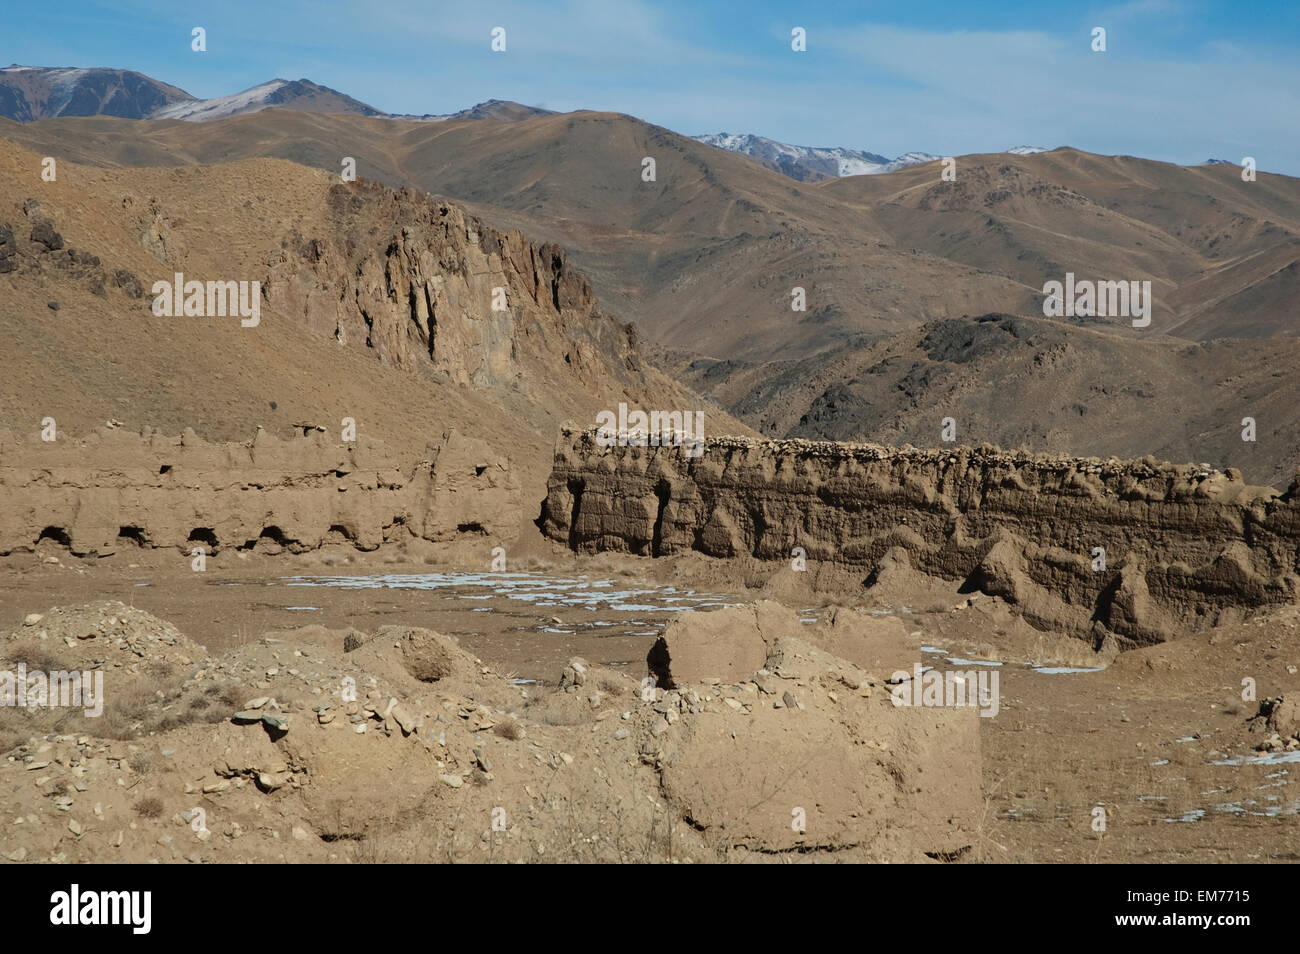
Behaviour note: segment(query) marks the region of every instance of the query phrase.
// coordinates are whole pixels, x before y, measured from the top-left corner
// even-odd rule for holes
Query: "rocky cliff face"
[[[224,548],[301,552],[329,543],[371,549],[409,534],[431,541],[449,541],[466,532],[511,540],[522,516],[519,485],[508,464],[479,441],[451,432],[416,460],[391,454],[375,441],[340,445],[313,429],[311,436],[282,442],[261,430],[250,443],[207,443],[190,430],[178,438],[105,429],[82,441],[22,441],[0,431],[0,554],[32,549],[42,538],[65,544],[77,555],[109,555],[125,547],[204,547],[209,554]]]
[[[560,436],[541,521],[544,532],[578,551],[621,550],[655,557],[691,549],[718,558],[743,557],[790,562],[795,547],[803,547],[810,569],[823,562],[860,571],[868,586],[914,570],[956,581],[1016,604],[1032,624],[1100,638],[1113,634],[1122,647],[1161,641],[1240,616],[1254,607],[1295,600],[1300,592],[1300,484],[1284,492],[1244,485],[1238,473],[1159,463],[1007,454],[994,448],[930,450],[795,440],[712,439],[697,459],[671,447],[600,447],[591,433],[567,429]]]
[[[387,364],[410,368],[431,366],[459,383],[490,386],[509,385],[532,371],[572,376],[590,387],[601,373],[612,371],[624,385],[644,384],[633,330],[601,313],[588,279],[571,267],[559,246],[532,243],[519,232],[499,232],[452,204],[408,190],[394,191],[362,182],[330,188],[326,228],[317,236],[292,235],[266,281],[269,306],[285,314],[302,317],[312,331],[333,336],[341,343],[369,347]]]

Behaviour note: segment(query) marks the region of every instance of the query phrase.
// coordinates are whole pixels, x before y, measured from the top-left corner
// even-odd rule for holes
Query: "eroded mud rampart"
[[[592,431],[564,430],[558,443],[540,524],[547,535],[579,552],[610,550],[657,556],[692,550],[714,557],[790,561],[795,547],[803,547],[810,568],[824,561],[859,571],[866,586],[891,573],[916,571],[954,581],[1013,602],[1033,625],[1101,638],[1111,633],[1128,646],[1161,641],[1224,622],[1266,605],[1294,601],[1300,588],[1300,485],[1282,491],[1245,485],[1237,472],[1143,460],[1102,460],[1010,453],[987,447],[932,450],[796,440],[710,439],[701,455],[692,457],[675,447],[599,446]]]

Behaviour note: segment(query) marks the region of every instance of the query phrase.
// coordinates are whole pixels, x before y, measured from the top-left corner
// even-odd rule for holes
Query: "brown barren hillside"
[[[489,123],[464,118],[432,123],[278,110],[203,125],[70,118],[0,127],[12,139],[97,164],[194,163],[268,154],[336,171],[343,156],[357,157],[361,173],[391,184],[409,184],[495,212],[493,219],[565,245],[590,274],[601,297],[665,343],[690,331],[702,353],[749,358],[778,350],[813,354],[845,332],[881,333],[955,314],[997,310],[1025,314],[1041,313],[1042,284],[1070,270],[1083,277],[1152,279],[1158,296],[1153,329],[1173,331],[1196,316],[1195,338],[1294,334],[1283,308],[1250,319],[1218,298],[1241,295],[1257,282],[1284,283],[1300,252],[1300,184],[1290,177],[1261,173],[1249,183],[1232,164],[1185,167],[1125,156],[1105,157],[1067,148],[1026,156],[1001,154],[957,157],[957,180],[944,183],[937,161],[884,174],[802,184],[736,155],[621,114],[576,112]],[[799,283],[809,290],[808,314],[791,315],[788,290]],[[656,181],[642,182],[641,161],[656,158]]]
[[[49,416],[63,433],[80,434],[110,419],[177,435],[188,427],[213,440],[248,439],[258,426],[285,437],[301,422],[318,423],[335,435],[348,416],[367,437],[419,450],[451,427],[485,440],[518,462],[529,499],[540,500],[544,466],[558,426],[567,417],[585,421],[622,401],[647,407],[697,408],[700,401],[642,360],[632,330],[601,311],[587,282],[558,248],[533,244],[522,235],[497,231],[444,200],[352,182],[282,161],[256,160],[201,168],[92,169],[61,160],[55,183],[40,180],[41,156],[0,142],[0,329],[11,345],[7,350],[0,427],[33,436]],[[260,282],[260,323],[242,328],[240,317],[159,317],[151,312],[154,282],[171,282],[176,271],[191,280]],[[496,288],[504,290],[506,310],[491,309]],[[714,411],[709,425],[727,430],[726,415]]]
[[[1208,462],[1220,468],[1237,467],[1252,481],[1286,487],[1300,463],[1300,436],[1293,413],[1300,396],[1295,370],[1300,367],[1300,342],[1293,338],[1192,342],[1161,336],[1143,340],[1092,327],[1076,327],[1042,318],[995,314],[942,319],[873,344],[853,344],[798,362],[747,367],[680,358],[678,368],[685,381],[710,391],[715,376],[727,383],[717,395],[739,415],[757,422],[767,435],[939,446],[944,418],[954,419],[958,444],[993,444],[1038,452],[1127,457],[1154,456],[1180,462]],[[1253,418],[1255,440],[1243,440],[1243,420]]]
[[[801,183],[735,155],[623,115],[580,112],[501,122],[459,120],[431,123],[273,111],[203,125],[62,119],[2,127],[5,133],[39,148],[110,164],[210,162],[245,155],[275,155],[334,171],[344,155],[355,157],[363,174],[451,196],[492,219],[560,243],[589,274],[596,294],[641,327],[679,376],[767,435],[932,443],[941,417],[952,414],[970,438],[1041,450],[1128,456],[1148,453],[1239,467],[1254,481],[1286,481],[1295,465],[1289,382],[1297,369],[1293,307],[1300,256],[1300,181],[1263,173],[1250,183],[1230,164],[1191,167],[1063,149],[1030,156],[994,155],[956,157],[957,181],[943,182],[941,162],[818,183]],[[1153,299],[1151,326],[1137,330],[1125,316],[1043,319],[1043,284],[1070,273],[1088,280],[1150,281]],[[943,358],[913,352],[932,324],[962,320],[983,344],[976,354]],[[1018,315],[1034,333],[990,335],[968,315]],[[1240,441],[1241,419],[1260,420],[1259,443]],[[641,160],[656,158],[656,181],[641,180]],[[792,311],[791,291],[805,289],[806,312]]]

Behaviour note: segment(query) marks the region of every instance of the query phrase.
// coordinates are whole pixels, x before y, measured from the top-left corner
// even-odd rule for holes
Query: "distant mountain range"
[[[13,65],[0,69],[0,116],[22,123],[59,117],[103,115],[131,119],[206,121],[278,107],[317,113],[346,113],[367,116],[432,121],[450,119],[518,120],[548,114],[552,111],[494,99],[450,115],[391,115],[340,92],[305,79],[293,81],[278,78],[231,95],[204,100],[138,72],[105,68],[54,68]]]
[[[14,65],[0,69],[0,116],[20,122],[60,117],[104,115],[130,119],[206,121],[278,107],[318,113],[339,113],[423,121],[455,119],[522,120],[555,112],[508,101],[491,100],[452,114],[389,114],[333,89],[305,79],[292,81],[278,78],[228,96],[204,99],[135,71],[104,68],[57,68]],[[694,137],[697,141],[746,156],[801,182],[887,172],[942,158],[926,152],[910,152],[894,158],[851,149],[797,146],[750,134],[738,135],[724,133]],[[1038,147],[1020,146],[1007,152],[1022,155],[1045,151]]]
[[[939,160],[941,156],[924,152],[909,152],[892,159],[878,154],[839,147],[813,147],[793,145],[750,134],[730,134],[726,132],[692,137],[702,143],[751,157],[767,167],[800,181],[817,181],[821,179],[887,173],[909,166]],[[1028,155],[1049,151],[1042,147],[1019,146],[1005,151],[1010,154]]]
[[[470,119],[513,122],[558,114],[554,111],[495,98],[451,114],[389,114],[336,90],[305,79],[291,80],[277,78],[231,95],[204,99],[135,71],[110,68],[33,67],[14,64],[0,69],[0,117],[23,123],[59,117],[109,116],[128,119],[208,121],[277,107],[321,114],[336,113],[427,122]],[[885,173],[943,158],[928,152],[911,152],[895,157],[841,147],[813,147],[790,144],[751,134],[723,133],[694,136],[695,141],[741,155],[803,183]],[[1049,151],[1043,147],[1023,145],[1005,150],[1005,154],[1025,156]],[[1211,159],[1202,164],[1223,164],[1228,160]]]
[[[57,156],[61,162],[100,167],[120,185],[84,202],[57,188],[39,193],[74,235],[99,220],[107,236],[124,227],[102,211],[138,196],[123,222],[137,238],[121,247],[136,275],[171,274],[187,253],[268,270],[284,235],[270,225],[287,217],[244,194],[278,196],[291,181],[341,199],[339,157],[356,158],[360,202],[382,183],[455,200],[499,229],[564,249],[607,313],[634,324],[648,360],[763,434],[932,445],[942,415],[959,419],[966,439],[1072,453],[1196,460],[1246,468],[1252,479],[1288,485],[1299,457],[1300,349],[1294,310],[1300,295],[1300,179],[1264,173],[1246,183],[1234,164],[1176,165],[1128,156],[1099,156],[1067,147],[957,156],[957,180],[942,181],[938,163],[905,165],[887,174],[822,175],[821,182],[797,181],[750,155],[698,141],[626,114],[583,111],[552,113],[510,103],[487,103],[452,118],[379,119],[349,100],[337,112],[322,112],[320,96],[304,96],[303,108],[269,109],[265,91],[223,106],[242,113],[218,118],[183,91],[120,71],[91,77],[11,69],[0,73],[10,91],[22,86],[26,114],[63,114],[51,122],[0,121],[0,155],[12,169],[36,167],[30,157]],[[1044,286],[1071,273],[1092,280],[1151,281],[1151,327],[1138,330],[1121,314],[1060,319],[1043,314]],[[0,294],[0,330],[21,341],[50,295],[33,284],[20,294]],[[289,281],[327,334],[340,298],[332,277],[314,283],[270,270],[266,280]],[[319,213],[285,252],[340,234],[353,213],[343,206]],[[211,122],[76,118],[74,112],[152,114],[178,103]],[[16,181],[0,194],[0,225],[30,219],[22,204],[37,191]],[[213,236],[197,210],[227,209],[245,225]],[[181,166],[207,169],[210,198],[192,202]],[[531,298],[544,304],[567,287],[528,279]],[[1247,414],[1261,423],[1259,443],[1243,443],[1238,424]],[[652,190],[638,175],[642,156],[661,156]],[[266,159],[312,166],[331,175],[299,178],[292,167]],[[425,323],[415,296],[402,336]],[[558,360],[581,370],[589,358],[584,346]],[[142,198],[172,196],[170,219]],[[794,310],[794,290],[804,289],[806,311]],[[36,380],[43,362],[32,361],[23,380]]]

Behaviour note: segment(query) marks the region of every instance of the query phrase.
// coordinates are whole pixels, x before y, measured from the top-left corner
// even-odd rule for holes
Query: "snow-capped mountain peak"
[[[703,143],[749,156],[796,179],[869,175],[891,172],[908,166],[936,161],[943,157],[927,152],[908,152],[893,159],[877,154],[839,147],[814,147],[798,146],[748,134],[719,133],[692,137]],[[1048,151],[1044,147],[1018,146],[1006,151],[1015,155],[1031,155]]]
[[[316,112],[345,112],[371,116],[381,115],[380,111],[332,89],[304,79],[293,81],[277,78],[235,94],[216,98],[175,103],[164,107],[151,114],[151,119],[180,119],[192,121],[202,121],[258,111],[276,106],[301,108],[308,102]]]
[[[750,134],[730,134],[724,133],[693,137],[698,141],[729,151],[751,156],[795,178],[803,179],[815,176],[831,176],[836,177],[871,173],[890,161],[886,156],[838,147],[810,147],[793,145]]]
[[[267,108],[270,95],[287,85],[287,80],[275,79],[235,94],[209,99],[202,99],[172,104],[153,113],[151,119],[179,119],[196,120],[213,119]]]

